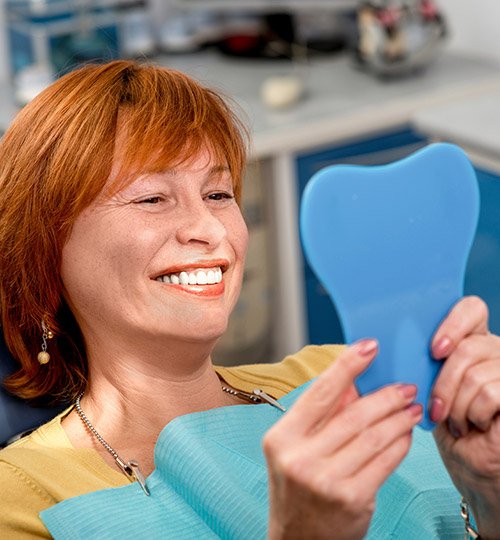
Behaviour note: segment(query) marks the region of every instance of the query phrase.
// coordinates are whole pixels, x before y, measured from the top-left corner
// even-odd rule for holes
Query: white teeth
[[[202,285],[204,285],[208,283],[207,274],[203,271],[198,271],[196,274],[196,276],[197,284]]]
[[[174,274],[159,276],[156,280],[161,282],[168,283],[186,285],[197,285],[216,284],[222,282],[222,272],[221,268],[217,268],[214,270],[211,269],[207,271],[202,270],[198,270],[195,272],[190,272],[188,273],[184,271],[179,274]]]

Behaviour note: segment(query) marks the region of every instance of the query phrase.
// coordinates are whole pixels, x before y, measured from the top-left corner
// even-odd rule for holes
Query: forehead
[[[113,160],[110,174],[103,193],[109,196],[125,188],[140,178],[147,176],[178,177],[182,172],[201,173],[211,177],[218,177],[230,175],[230,168],[226,158],[221,151],[213,146],[209,140],[194,140],[186,142],[183,147],[174,149],[171,144],[167,144],[162,140],[156,141],[148,147],[147,154],[135,155],[135,143],[134,136],[130,134],[122,115],[122,120],[118,122],[114,148]]]

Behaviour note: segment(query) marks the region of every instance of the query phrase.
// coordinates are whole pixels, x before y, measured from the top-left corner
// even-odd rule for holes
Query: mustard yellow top
[[[0,538],[11,540],[42,538],[52,538],[39,517],[41,511],[63,500],[98,490],[126,485],[130,482],[123,474],[109,466],[94,449],[74,448],[61,425],[61,419],[71,411],[71,407],[29,435],[17,441],[0,451]],[[335,345],[306,347],[296,354],[286,357],[282,362],[274,364],[257,364],[233,367],[214,367],[220,377],[234,388],[249,392],[258,387],[274,397],[279,398],[322,372],[338,355],[344,347]]]

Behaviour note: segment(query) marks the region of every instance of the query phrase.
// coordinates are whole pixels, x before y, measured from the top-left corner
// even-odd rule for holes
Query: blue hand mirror
[[[358,390],[364,394],[387,384],[399,382],[412,383],[418,386],[417,401],[423,404],[426,412],[420,425],[428,430],[434,427],[427,414],[427,405],[433,382],[441,365],[430,356],[431,338],[448,311],[462,297],[465,270],[479,215],[479,192],[474,169],[463,151],[454,144],[438,143],[429,146],[400,161],[382,166],[358,166],[340,165],[328,167],[315,174],[307,184],[301,204],[300,224],[303,247],[310,264],[336,306],[347,344],[366,337],[376,337],[379,342],[379,354],[367,371],[357,379]]]

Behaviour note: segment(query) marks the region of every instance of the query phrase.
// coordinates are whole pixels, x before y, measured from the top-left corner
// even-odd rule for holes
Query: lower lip
[[[192,285],[170,284],[165,284],[165,286],[171,289],[180,291],[197,296],[206,297],[216,297],[220,296],[224,293],[225,287],[224,281],[219,283],[208,285]]]

